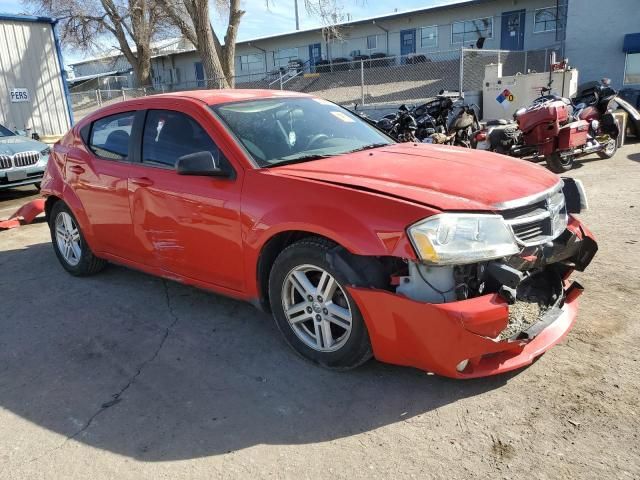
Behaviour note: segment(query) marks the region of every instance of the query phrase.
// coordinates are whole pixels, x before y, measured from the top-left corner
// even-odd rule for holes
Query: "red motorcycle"
[[[558,174],[572,169],[575,159],[595,152],[603,158],[610,158],[617,152],[619,128],[612,112],[611,105],[618,93],[607,85],[598,83],[586,85],[579,89],[579,93],[573,101],[554,95],[544,95],[549,89],[542,89],[542,95],[530,106],[519,110],[514,114],[515,122],[507,122],[503,120],[489,121],[483,129],[476,133],[475,137],[477,148],[535,161],[546,161],[549,169]]]

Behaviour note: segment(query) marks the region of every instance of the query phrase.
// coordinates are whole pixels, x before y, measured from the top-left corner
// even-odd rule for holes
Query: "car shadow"
[[[16,200],[29,197],[38,197],[38,192],[32,185],[27,187],[19,187],[0,190],[0,202],[8,201],[12,200]]]
[[[261,444],[300,444],[329,441],[399,422],[413,421],[419,425],[419,416],[463,398],[475,396],[504,385],[514,374],[469,381],[456,381],[373,361],[356,370],[339,373],[318,368],[295,355],[284,343],[270,318],[251,305],[112,265],[96,277],[74,278],[62,270],[48,242],[0,253],[0,287],[3,297],[3,313],[0,317],[0,407],[63,436],[60,445],[70,439],[143,461],[188,459],[225,453]]]

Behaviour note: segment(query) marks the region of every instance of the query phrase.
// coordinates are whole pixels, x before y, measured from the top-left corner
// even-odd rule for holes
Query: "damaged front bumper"
[[[551,301],[534,321],[515,331],[509,331],[518,302],[512,305],[499,293],[491,293],[464,300],[438,304],[421,302],[386,291],[350,286],[349,292],[362,312],[368,329],[375,357],[383,362],[414,367],[448,377],[464,379],[499,374],[526,366],[563,339],[575,323],[577,312],[578,298],[582,292],[582,287],[568,278],[573,269],[583,270],[594,256],[597,246],[590,232],[572,217],[566,235],[536,255],[525,251],[521,261],[536,265],[562,264],[561,275],[555,269],[549,280]]]

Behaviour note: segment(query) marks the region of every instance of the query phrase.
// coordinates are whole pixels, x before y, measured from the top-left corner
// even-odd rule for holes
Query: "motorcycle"
[[[416,142],[444,144],[460,146],[470,148],[474,146],[474,132],[480,128],[479,119],[479,108],[474,105],[468,105],[464,103],[464,98],[458,94],[441,91],[439,95],[418,106],[408,107],[404,105],[400,106],[397,113],[387,115],[377,122],[377,127],[381,129],[400,142]]]
[[[604,81],[586,84],[580,87],[577,95],[573,100],[549,94],[550,88],[546,87],[541,90],[541,95],[530,106],[516,111],[513,123],[501,120],[487,122],[486,126],[475,134],[476,148],[489,150],[499,153],[535,161],[546,161],[549,169],[556,173],[563,173],[573,168],[575,159],[590,154],[596,153],[603,158],[610,158],[614,156],[618,147],[619,126],[613,114],[617,92]]]

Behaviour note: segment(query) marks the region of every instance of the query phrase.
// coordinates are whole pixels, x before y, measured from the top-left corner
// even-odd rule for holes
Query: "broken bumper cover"
[[[37,216],[44,212],[45,208],[45,200],[41,198],[27,203],[21,207],[12,215],[6,220],[0,220],[0,230],[4,230],[18,227],[21,225],[33,222]]]
[[[389,363],[414,367],[441,375],[454,378],[474,378],[502,373],[529,365],[538,357],[564,338],[575,322],[577,313],[577,299],[582,290],[575,282],[566,291],[565,301],[558,316],[530,339],[495,341],[494,333],[507,323],[509,305],[497,294],[486,295],[467,300],[442,304],[428,304],[415,301],[389,292],[359,288],[350,288],[350,293],[357,302],[365,317],[375,356],[378,360]],[[457,371],[456,366],[465,359],[470,361],[462,372]]]
[[[465,300],[439,304],[423,303],[386,291],[355,287],[348,289],[362,312],[368,329],[375,357],[383,362],[414,367],[448,377],[464,379],[494,375],[525,367],[564,338],[576,321],[578,302],[582,289],[580,285],[567,279],[561,280],[562,300],[532,325],[515,338],[499,340],[499,335],[506,327],[509,321],[509,305],[499,294],[493,293]],[[576,242],[583,242],[584,249],[575,248],[573,258],[584,269],[597,249],[591,233],[573,218],[569,227]],[[459,371],[457,367],[462,363],[467,365]],[[568,245],[574,246],[573,240]]]

